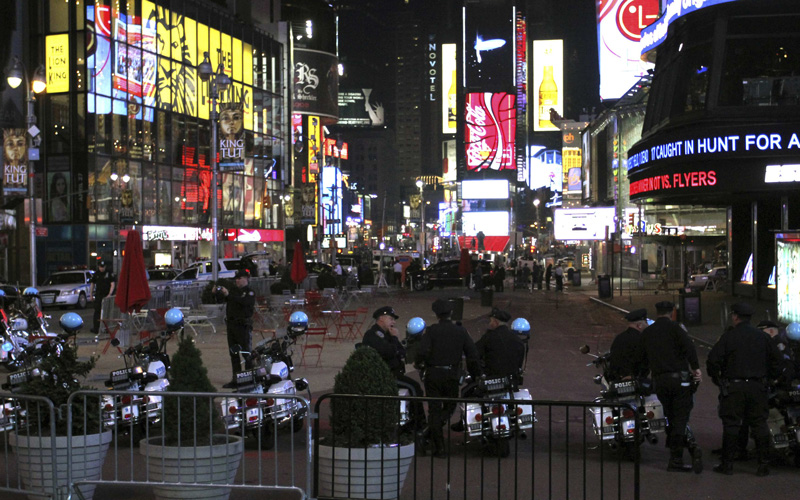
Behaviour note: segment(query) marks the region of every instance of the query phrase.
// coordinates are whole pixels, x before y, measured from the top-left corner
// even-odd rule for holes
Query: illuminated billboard
[[[504,179],[490,180],[464,180],[461,185],[462,189],[462,199],[509,199],[509,181]]]
[[[556,131],[561,130],[550,121],[550,109],[554,110],[558,115],[563,116],[564,91],[563,76],[563,40],[534,40],[532,52],[533,73],[531,81],[534,98],[534,114],[533,119],[534,131]]]
[[[595,207],[593,208],[565,209],[555,209],[554,214],[554,221],[553,226],[555,239],[562,241],[577,240],[604,240],[606,236],[614,231],[615,225],[615,207]]]
[[[479,172],[487,170],[501,171],[506,170],[516,170],[515,157],[516,115],[515,96],[507,93],[469,93],[467,97],[465,119],[465,138],[466,160],[467,169],[472,172]]]
[[[360,89],[340,89],[338,93],[338,104],[339,120],[337,126],[376,127],[384,125],[384,109],[383,100],[374,89],[368,88],[362,88]]]
[[[456,140],[451,140],[443,141],[442,146],[442,177],[444,183],[455,182],[457,181],[457,170],[456,147]]]
[[[776,238],[776,248],[777,260],[776,281],[778,321],[785,323],[800,322],[800,282],[800,233],[777,233]]]
[[[329,235],[342,233],[342,175],[340,170],[334,166],[324,166],[322,170],[320,189],[320,214],[324,224],[324,230],[323,234]]]
[[[697,10],[720,4],[732,2],[738,0],[707,0],[697,1],[675,0],[667,0],[661,18],[654,22],[649,23],[645,23],[646,28],[641,30],[641,42],[639,46],[642,55],[656,47],[666,38],[668,31],[669,25],[684,15]]]
[[[442,132],[446,134],[455,134],[457,130],[458,107],[457,94],[458,83],[457,76],[456,44],[442,44],[442,76],[441,80],[442,84]]]
[[[508,211],[487,211],[483,212],[462,212],[462,231],[464,235],[473,236],[482,231],[487,236],[508,236],[509,232],[510,216]]]
[[[642,61],[640,42],[642,29],[656,21],[659,14],[659,0],[606,0],[597,2],[597,32],[600,75],[600,96],[602,100],[617,99],[623,96],[653,65]]]
[[[46,73],[47,93],[51,94],[69,91],[70,60],[69,57],[69,34],[58,34],[46,36]]]
[[[334,54],[313,50],[295,48],[293,52],[294,64],[294,83],[292,109],[292,113],[313,114],[331,118],[338,118],[338,59]]]
[[[484,91],[502,92],[514,86],[515,74],[514,48],[515,34],[514,9],[511,0],[482,0],[478,2],[467,2],[463,10],[463,35],[462,39],[464,70],[464,87],[477,89]]]

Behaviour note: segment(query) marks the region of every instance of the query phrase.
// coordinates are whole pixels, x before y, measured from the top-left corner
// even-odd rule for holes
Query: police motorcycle
[[[12,372],[21,368],[25,363],[23,357],[29,345],[38,341],[53,338],[57,334],[48,332],[49,327],[46,316],[42,313],[37,288],[29,287],[23,291],[18,304],[9,306],[5,309],[0,310],[0,324],[2,341],[0,345],[0,363]],[[0,296],[5,297],[4,291]]]
[[[312,400],[308,381],[304,378],[291,379],[290,375],[294,370],[292,358],[292,348],[298,337],[306,333],[308,326],[308,316],[303,311],[295,311],[290,317],[286,335],[260,341],[250,352],[241,351],[237,346],[232,347],[235,351],[245,354],[249,368],[236,374],[234,390],[237,396],[223,398],[220,404],[225,425],[231,431],[240,431],[243,435],[248,432],[261,441],[262,449],[271,449],[274,445],[275,430],[290,426],[294,433],[302,430],[307,406],[300,404],[296,398],[281,398],[280,395],[296,395],[298,391],[307,391],[308,401]],[[264,394],[268,397],[247,397],[247,394]]]
[[[640,436],[652,444],[658,443],[658,434],[665,433],[666,421],[662,406],[656,395],[652,393],[649,381],[632,379],[610,380],[610,352],[600,355],[592,354],[588,345],[580,347],[580,352],[596,358],[586,365],[601,368],[602,374],[595,375],[593,379],[595,383],[601,385],[601,395],[594,400],[611,406],[590,407],[588,411],[592,416],[592,424],[595,435],[614,449],[625,449],[632,456],[636,456],[640,442],[636,443],[635,429],[638,418]]]
[[[800,467],[800,382],[800,374],[794,373],[795,378],[788,383],[776,386],[770,392],[769,411],[767,423],[770,433],[770,439],[773,450],[779,453],[785,453],[792,452],[795,466]],[[800,342],[800,323],[793,322],[786,326],[786,335],[790,344],[781,349],[785,353]],[[783,354],[792,360],[800,351],[792,354]]]
[[[461,403],[461,420],[450,429],[465,431],[465,443],[480,442],[489,446],[498,457],[505,458],[510,454],[510,439],[516,436],[520,439],[527,439],[525,431],[532,428],[536,419],[533,405],[512,403],[507,401],[532,400],[529,390],[521,386],[525,362],[516,375],[489,378],[483,377],[473,382],[468,375],[465,379],[466,385],[462,391],[464,397],[481,397],[481,401]],[[527,346],[531,331],[530,323],[525,318],[516,318],[511,325],[511,330],[515,332],[526,345],[525,361],[527,361]]]
[[[165,348],[173,333],[184,325],[184,315],[178,308],[171,308],[164,314],[166,329],[157,339],[145,340],[125,350],[122,355],[126,367],[109,372],[109,378],[103,383],[108,390],[125,391],[131,393],[123,395],[103,395],[102,400],[102,415],[104,428],[109,429],[116,427],[119,432],[129,432],[132,436],[138,431],[144,431],[146,426],[159,423],[163,412],[163,397],[158,395],[148,395],[143,393],[166,391],[170,383],[166,377],[170,364],[170,360]],[[119,346],[119,339],[112,339],[112,345]]]
[[[53,356],[58,357],[63,352],[66,342],[79,331],[83,325],[83,321],[77,313],[65,313],[60,320],[60,324],[65,333],[61,334],[50,333],[47,337],[26,345],[19,355],[19,369],[9,374],[5,383],[1,387],[13,394],[21,391],[24,384],[37,378],[43,378],[49,375],[40,368],[41,361],[46,357]],[[2,400],[2,412],[0,416],[0,432],[26,426],[26,412],[20,403],[15,398],[7,398]]]

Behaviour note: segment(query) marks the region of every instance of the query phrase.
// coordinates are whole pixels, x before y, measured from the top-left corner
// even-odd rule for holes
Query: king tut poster
[[[24,129],[3,129],[3,163],[4,167],[3,178],[3,194],[6,199],[17,197],[25,197],[28,189],[27,181],[28,177],[27,166],[28,154],[26,137]]]

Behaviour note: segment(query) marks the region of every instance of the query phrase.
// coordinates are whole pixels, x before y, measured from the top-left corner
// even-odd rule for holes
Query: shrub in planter
[[[380,444],[399,443],[398,427],[399,419],[399,401],[395,400],[387,401],[334,398],[331,403],[331,427],[335,445],[359,447]],[[374,348],[363,346],[358,348],[352,353],[339,373],[334,377],[334,394],[344,394],[397,396],[398,390],[397,383],[388,366]]]

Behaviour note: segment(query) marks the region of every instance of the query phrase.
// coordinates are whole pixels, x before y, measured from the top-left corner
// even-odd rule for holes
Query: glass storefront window
[[[142,201],[142,224],[157,225],[157,203],[158,195],[156,170],[154,166],[150,164],[144,164],[142,171],[142,191],[141,195]]]
[[[171,167],[165,166],[158,167],[158,195],[157,218],[159,225],[170,225],[172,222],[172,207],[174,203],[172,196],[172,182]]]
[[[62,154],[70,152],[70,145],[71,133],[69,112],[70,111],[68,94],[51,95],[47,102],[47,112],[46,117],[47,129],[46,141],[48,154]]]

